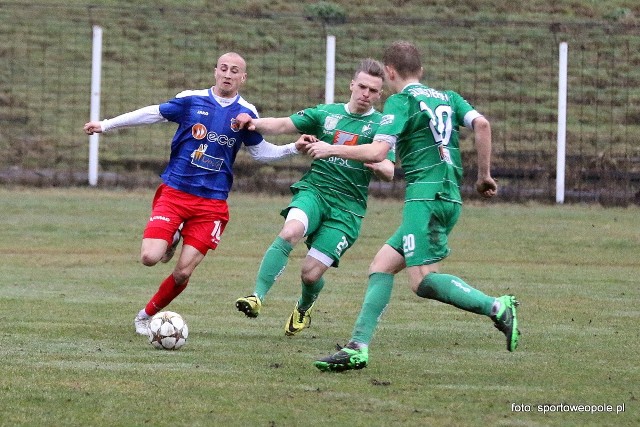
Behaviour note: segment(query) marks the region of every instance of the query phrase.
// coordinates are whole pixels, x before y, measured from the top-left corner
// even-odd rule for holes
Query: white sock
[[[368,344],[358,342],[354,341],[350,341],[351,345],[352,344],[360,350],[368,348]]]
[[[151,316],[146,313],[145,309],[141,309],[138,314],[138,318],[145,319],[147,319],[151,317]]]
[[[491,308],[491,316],[495,316],[500,311],[502,304],[497,298],[496,298]]]

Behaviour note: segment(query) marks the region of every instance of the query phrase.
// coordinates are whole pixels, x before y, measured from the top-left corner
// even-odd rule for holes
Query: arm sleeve
[[[134,111],[117,116],[111,119],[106,119],[101,122],[103,132],[107,132],[111,130],[123,127],[146,125],[161,122],[165,122],[168,120],[160,114],[159,105],[152,105],[150,106],[144,107]]]
[[[284,145],[276,145],[263,140],[259,144],[251,146],[247,146],[247,150],[254,160],[266,163],[290,157],[299,153],[295,147],[295,143],[292,143]]]
[[[319,113],[318,106],[315,107],[307,108],[296,113],[291,115],[290,118],[299,133],[303,133],[316,135],[318,131],[318,123],[324,123],[324,119]]]
[[[472,124],[475,118],[482,116],[479,112],[474,109],[474,107],[459,94],[453,91],[448,91],[447,93],[449,96],[453,106],[455,112],[459,117],[464,126],[470,129],[474,129]]]

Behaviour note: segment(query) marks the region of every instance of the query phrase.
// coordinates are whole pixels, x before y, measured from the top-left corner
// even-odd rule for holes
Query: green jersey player
[[[493,197],[498,188],[490,173],[491,131],[489,122],[456,92],[435,90],[420,83],[423,71],[419,53],[413,44],[406,42],[395,42],[386,50],[383,58],[388,84],[394,93],[385,104],[382,121],[373,143],[365,147],[341,147],[315,142],[307,145],[307,153],[316,159],[336,156],[359,161],[375,161],[394,148],[405,172],[406,182],[405,200],[401,225],[378,252],[371,264],[367,292],[350,340],[346,346],[336,353],[316,361],[314,366],[324,371],[339,371],[365,368],[368,362],[368,346],[381,315],[389,302],[395,274],[406,268],[411,288],[419,297],[437,300],[470,312],[490,317],[497,328],[506,335],[508,351],[515,351],[519,337],[516,313],[517,300],[511,295],[491,297],[474,288],[457,276],[439,273],[439,262],[449,255],[448,236],[459,218],[462,202],[459,188],[462,181],[462,164],[459,147],[458,128],[464,126],[473,129],[478,163],[477,191],[484,197]]]
[[[285,220],[282,230],[264,254],[257,276],[253,294],[236,300],[236,308],[249,317],[257,317],[265,297],[287,264],[289,255],[296,244],[306,237],[306,244],[309,250],[301,269],[301,295],[285,325],[285,334],[294,335],[309,326],[312,307],[324,285],[323,273],[330,267],[337,267],[341,257],[357,240],[366,210],[369,185],[373,174],[387,181],[393,180],[395,155],[392,149],[378,162],[365,162],[333,156],[313,161],[309,170],[300,180],[291,186],[293,197],[290,203],[281,213]],[[311,135],[327,144],[345,146],[358,146],[371,144],[382,117],[372,106],[380,98],[384,79],[384,71],[381,63],[367,58],[360,63],[350,84],[351,96],[348,103],[325,104],[303,110],[288,117],[251,119],[247,114],[236,117],[240,126],[266,134],[303,133]]]

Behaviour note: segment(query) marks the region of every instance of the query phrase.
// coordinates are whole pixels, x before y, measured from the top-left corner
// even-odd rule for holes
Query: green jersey
[[[341,210],[350,212],[360,217],[364,216],[366,211],[369,185],[373,173],[361,162],[333,156],[329,158],[314,160],[309,171],[299,181],[292,185],[292,189],[314,187],[333,206]],[[290,116],[299,132],[312,135],[329,144],[358,145],[371,143],[379,125],[382,115],[373,109],[363,115],[350,113],[346,104],[323,104],[303,110]],[[395,154],[392,149],[387,158],[395,162]]]
[[[463,171],[459,145],[459,137],[458,130],[461,125],[471,128],[473,120],[480,115],[464,98],[454,91],[439,91],[418,83],[408,85],[400,92],[389,97],[384,105],[383,118],[375,139],[387,141],[396,149],[405,174],[406,185],[405,200],[429,200],[442,199],[461,203],[460,186],[462,182]]]

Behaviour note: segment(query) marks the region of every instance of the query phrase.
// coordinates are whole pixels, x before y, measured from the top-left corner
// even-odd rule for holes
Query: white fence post
[[[567,80],[568,58],[568,46],[566,42],[561,42],[559,46],[559,68],[558,91],[558,115],[557,138],[556,198],[556,203],[560,204],[564,203],[565,191],[565,177],[566,155],[566,134],[567,102]]]
[[[102,35],[102,28],[99,26],[93,26],[92,69],[91,92],[90,121],[96,121],[100,120],[101,78]],[[99,134],[95,133],[89,137],[89,152],[88,181],[91,186],[96,186],[98,179],[98,162]]]
[[[336,38],[332,35],[328,35],[326,42],[326,68],[325,91],[325,103],[328,104],[334,103],[335,83],[335,48]]]

